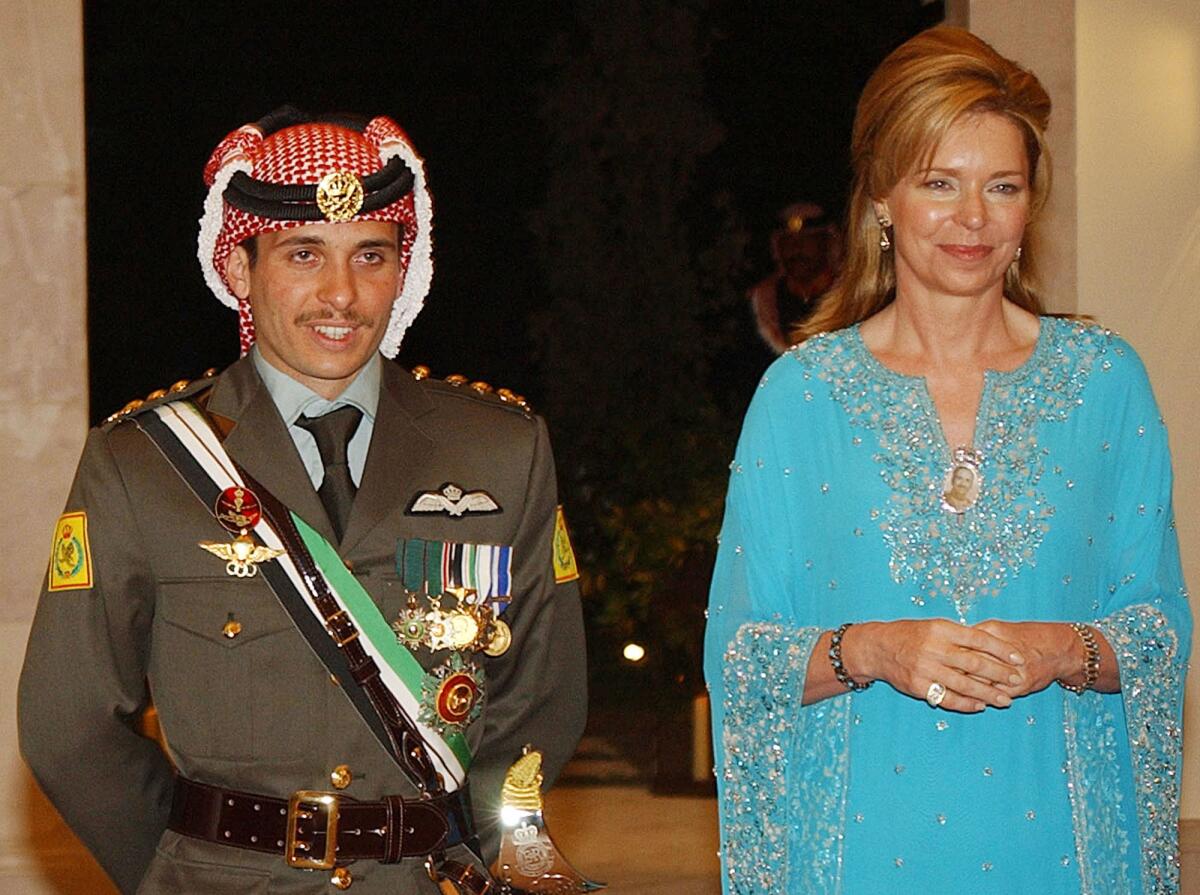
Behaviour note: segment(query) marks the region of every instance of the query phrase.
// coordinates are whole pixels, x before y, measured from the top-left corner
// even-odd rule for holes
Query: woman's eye
[[[1005,194],[1016,194],[1020,192],[1021,188],[1019,185],[1010,183],[1003,183],[1001,184],[997,184],[993,189],[998,192]]]

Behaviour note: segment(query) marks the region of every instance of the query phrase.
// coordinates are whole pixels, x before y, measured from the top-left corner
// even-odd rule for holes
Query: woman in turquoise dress
[[[706,633],[706,674],[712,697],[725,891],[739,893],[1177,893],[1177,826],[1181,778],[1181,704],[1192,626],[1173,524],[1167,435],[1139,357],[1121,337],[1088,322],[1044,316],[1033,286],[1036,220],[1050,185],[1044,134],[1051,103],[1037,79],[964,30],[937,27],[890,54],[865,88],[853,130],[854,179],[845,273],[800,334],[806,339],[771,365],[756,390],[733,462]]]

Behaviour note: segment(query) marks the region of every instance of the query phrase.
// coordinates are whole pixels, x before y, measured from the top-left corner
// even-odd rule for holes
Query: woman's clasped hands
[[[843,650],[847,668],[855,679],[884,680],[896,690],[952,712],[977,713],[989,707],[1007,708],[1015,699],[1041,690],[1057,679],[1071,675],[1080,661],[1073,654],[1075,635],[1067,625],[1055,623],[986,621],[970,626],[944,619],[857,623],[846,631]]]

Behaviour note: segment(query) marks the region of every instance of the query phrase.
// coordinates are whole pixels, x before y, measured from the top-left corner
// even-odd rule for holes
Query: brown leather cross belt
[[[463,841],[471,820],[464,812],[464,802],[456,792],[429,799],[408,799],[391,795],[379,801],[357,801],[337,793],[298,790],[289,800],[224,789],[176,777],[169,829],[190,837],[236,847],[283,855],[289,866],[305,869],[329,869],[354,859],[370,859],[392,864],[406,857],[425,856]]]

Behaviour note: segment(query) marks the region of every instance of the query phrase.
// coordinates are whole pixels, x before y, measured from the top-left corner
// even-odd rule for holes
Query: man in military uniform
[[[45,792],[124,893],[315,893],[352,887],[364,893],[487,892],[481,869],[498,849],[498,799],[504,771],[528,742],[540,749],[551,781],[575,748],[586,713],[583,634],[574,562],[557,502],[553,461],[544,424],[516,395],[454,377],[444,381],[390,363],[429,286],[431,206],[421,159],[389,118],[312,120],[289,108],[232,133],[216,148],[204,174],[210,189],[198,243],[205,277],[218,298],[238,311],[244,357],[223,372],[132,405],[90,433],[55,542],[21,677],[19,699],[20,748]],[[385,683],[414,716],[402,735],[355,687]],[[168,753],[138,731],[152,697]],[[316,614],[314,593],[337,594],[337,612]],[[298,616],[281,595],[291,580],[300,599]],[[312,555],[283,536],[301,530]]]

